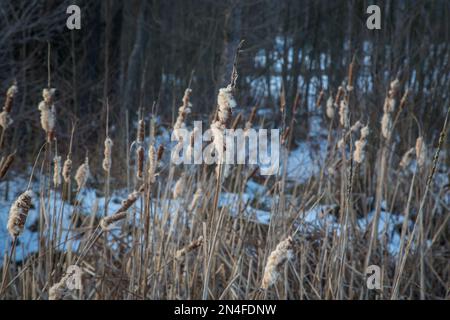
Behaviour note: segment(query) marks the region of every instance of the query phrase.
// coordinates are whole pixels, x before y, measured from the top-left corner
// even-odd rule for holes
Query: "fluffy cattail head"
[[[44,101],[47,105],[52,105],[53,103],[54,96],[56,92],[56,89],[54,88],[47,88],[43,89],[43,94],[42,94]]]
[[[54,173],[53,178],[54,186],[57,187],[61,184],[61,157],[59,156],[55,156],[53,160],[54,164]]]
[[[279,270],[284,263],[288,260],[293,258],[293,242],[292,237],[288,237],[288,238],[282,241],[278,244],[276,248],[270,255],[268,259],[267,263],[265,267],[261,288],[266,289],[275,284],[279,276]]]
[[[391,135],[392,131],[392,126],[393,126],[392,122],[391,113],[389,112],[385,112],[383,115],[381,124],[382,130],[382,134],[385,139],[389,139]]]
[[[347,103],[344,98],[340,103],[339,115],[340,117],[340,123],[344,128],[348,128],[350,123],[349,120],[349,110],[348,103]]]
[[[103,170],[109,173],[111,168],[112,158],[111,159],[113,142],[108,136],[105,140],[104,145],[105,149],[104,150],[104,158],[102,164]]]
[[[333,99],[330,95],[326,103],[326,114],[329,119],[333,119],[335,114],[335,109],[333,103]]]
[[[43,98],[44,100],[40,102],[38,108],[41,113],[41,117],[40,118],[41,122],[41,126],[47,134],[47,138],[49,142],[54,139],[55,134],[56,112],[53,102],[54,96],[56,89],[53,88],[49,89],[43,89]]]
[[[78,189],[79,192],[85,185],[86,184],[90,174],[89,167],[88,157],[86,157],[85,162],[81,165],[79,167],[75,175],[75,179],[77,183]]]
[[[156,180],[157,159],[157,156],[156,151],[154,145],[151,145],[149,148],[148,156],[149,162],[148,175],[149,183],[154,183]]]
[[[72,168],[72,162],[70,158],[67,158],[64,163],[62,173],[64,181],[67,183],[70,181],[70,177]]]
[[[13,121],[8,112],[4,111],[3,110],[0,114],[0,125],[4,130],[8,128],[13,122]]]
[[[419,166],[419,167],[423,167],[425,165],[427,156],[427,149],[425,143],[425,142],[422,136],[420,136],[416,141],[415,151],[416,153],[417,162]]]
[[[361,135],[359,140],[355,142],[354,160],[358,163],[361,164],[363,161],[365,157],[365,148],[367,144],[367,138],[369,134],[369,130],[368,126],[366,126],[361,129]]]
[[[29,211],[32,205],[33,192],[31,190],[27,190],[19,196],[13,204],[10,209],[8,222],[7,224],[7,228],[12,238],[17,238],[23,231]]]
[[[5,103],[3,109],[5,112],[10,113],[12,108],[15,95],[18,93],[18,88],[16,84],[13,84],[12,86],[8,88],[6,95],[6,98]]]
[[[188,87],[185,91],[182,101],[182,105],[179,107],[177,119],[173,129],[177,130],[185,127],[185,121],[187,114],[191,113],[192,104],[190,102],[190,97],[192,90]]]
[[[237,105],[232,93],[232,88],[230,85],[225,88],[221,88],[218,95],[217,102],[219,107],[218,114],[218,119],[221,123],[225,125],[227,123],[230,118],[232,113],[232,109],[236,107],[236,105]]]
[[[175,199],[180,198],[183,194],[185,187],[185,176],[183,173],[180,178],[177,181],[174,187],[173,194],[173,198]]]

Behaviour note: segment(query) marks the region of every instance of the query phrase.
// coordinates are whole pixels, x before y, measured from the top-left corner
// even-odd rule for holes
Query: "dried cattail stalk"
[[[193,211],[197,206],[200,200],[203,196],[203,189],[199,186],[193,196],[193,198],[191,202],[189,207],[189,211]]]
[[[40,117],[42,129],[47,133],[47,137],[49,142],[54,139],[55,134],[56,112],[55,107],[53,103],[53,99],[56,89],[53,88],[49,89],[43,89],[43,98],[44,100],[40,102],[38,108],[41,113],[41,117]]]
[[[365,157],[365,148],[367,144],[367,138],[369,134],[369,130],[368,126],[366,126],[361,129],[361,135],[359,140],[355,142],[354,160],[358,163],[361,164],[363,161]]]
[[[231,126],[232,131],[233,130],[236,130],[242,118],[242,112],[238,114],[235,118]]]
[[[62,172],[63,178],[66,183],[69,183],[70,179],[71,172],[72,168],[72,162],[70,158],[68,157],[65,161],[63,165],[63,168]]]
[[[177,181],[174,187],[173,194],[173,198],[176,199],[182,196],[185,188],[185,176],[183,173],[180,178]]]
[[[330,95],[326,103],[326,114],[329,119],[333,119],[335,114],[335,109],[333,103],[333,99]]]
[[[281,138],[281,144],[283,145],[287,143],[288,141],[289,136],[290,132],[290,127],[287,127]]]
[[[61,184],[61,157],[56,155],[53,160],[54,164],[54,171],[53,178],[54,186],[57,187]]]
[[[137,158],[137,166],[136,177],[141,180],[142,178],[143,180],[144,161],[145,153],[144,148],[141,146],[139,146],[136,152]]]
[[[409,92],[408,88],[404,93],[404,94],[401,99],[400,103],[399,108],[401,111],[405,106],[408,99]]]
[[[109,230],[110,225],[114,223],[124,219],[127,217],[127,212],[125,211],[121,211],[123,212],[118,212],[110,216],[105,217],[101,219],[100,223],[100,227],[101,227],[103,231],[105,231]]]
[[[9,217],[7,224],[7,228],[12,238],[17,238],[23,231],[29,211],[32,205],[33,192],[31,190],[27,190],[19,196],[10,208]]]
[[[181,261],[185,255],[186,256],[188,254],[203,245],[203,236],[200,236],[199,238],[193,241],[182,249],[176,251],[175,258],[176,260]]]
[[[288,238],[282,241],[278,244],[276,248],[270,255],[268,259],[267,263],[265,267],[264,274],[261,287],[263,289],[267,289],[271,286],[275,284],[279,276],[279,270],[284,263],[289,260],[293,258],[293,242],[292,237],[288,237]]]
[[[345,100],[341,100],[340,105],[339,113],[340,119],[340,123],[344,128],[348,128],[350,124],[349,121],[349,109],[348,104]]]
[[[318,108],[320,107],[324,96],[324,92],[323,89],[322,89],[319,94],[318,98],[316,102],[316,107]]]
[[[257,107],[256,106],[252,108],[249,118],[247,122],[247,124],[248,122],[250,127],[251,127],[255,119],[257,110]],[[246,126],[247,128],[247,125]]]
[[[421,135],[418,139],[417,137],[415,149],[417,162],[419,166],[419,167],[423,167],[425,165],[427,157],[427,149],[424,140],[422,136]]]
[[[401,160],[399,165],[402,169],[406,169],[408,167],[412,160],[415,154],[415,148],[410,148],[403,156]]]
[[[280,92],[280,112],[283,113],[284,113],[286,105],[286,94],[284,86],[284,84],[282,84]]]
[[[111,159],[113,142],[108,136],[105,140],[104,145],[105,146],[104,153],[104,158],[102,164],[103,170],[109,173],[111,168],[112,158]]]
[[[15,152],[9,155],[8,155],[5,161],[2,161],[0,169],[0,180],[3,179],[9,170],[15,158]]]
[[[85,162],[81,165],[79,167],[75,175],[75,179],[77,183],[78,187],[78,191],[80,191],[85,185],[86,184],[90,174],[89,167],[89,163],[88,157],[86,157]]]

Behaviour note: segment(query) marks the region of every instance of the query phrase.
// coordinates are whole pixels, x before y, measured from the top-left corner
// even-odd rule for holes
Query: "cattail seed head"
[[[54,138],[55,134],[56,112],[55,108],[53,104],[53,100],[56,89],[53,88],[49,89],[43,89],[43,98],[44,100],[40,102],[38,108],[41,113],[40,119],[42,128],[47,134],[47,138],[49,142]]]
[[[144,162],[145,154],[144,148],[141,146],[137,149],[136,153],[137,159],[136,177],[139,179],[143,179]]]
[[[87,182],[88,179],[90,174],[89,168],[88,157],[86,157],[85,162],[81,165],[79,167],[76,172],[75,177],[76,183],[77,181],[78,191],[79,191],[84,187]]]
[[[8,222],[7,224],[7,228],[12,238],[17,238],[23,231],[29,211],[32,205],[33,192],[31,190],[27,190],[19,196],[13,204],[10,209]]]
[[[333,99],[330,95],[326,103],[326,114],[329,119],[333,119],[335,114],[335,109],[333,103]]]
[[[140,121],[139,119],[138,125],[137,140],[138,144],[142,144],[144,142],[145,134],[145,123],[143,119],[141,119]]]
[[[184,95],[182,101],[182,105],[179,107],[178,112],[178,116],[176,121],[174,125],[174,130],[177,130],[185,127],[185,123],[186,117],[189,113],[191,113],[192,104],[190,102],[190,96],[192,92],[191,88],[187,88],[184,93]]]
[[[232,93],[232,89],[230,85],[225,88],[221,88],[218,95],[217,102],[219,107],[218,114],[218,119],[221,123],[225,125],[228,121],[230,118],[232,113],[232,109],[236,107],[236,105],[237,105]]]
[[[365,148],[367,144],[367,138],[369,134],[369,130],[368,126],[366,126],[361,129],[361,135],[359,140],[355,142],[354,160],[358,163],[361,164],[363,161],[365,157]]]
[[[104,150],[104,158],[102,164],[103,170],[109,173],[111,168],[112,158],[111,159],[113,142],[108,136],[105,140],[104,145],[105,149]]]
[[[151,145],[149,148],[148,156],[149,160],[148,177],[150,185],[156,181],[157,157],[156,151],[154,145]]]
[[[417,137],[415,149],[417,162],[419,166],[419,167],[423,167],[425,165],[427,157],[427,149],[425,143],[425,142],[422,136],[421,135],[418,139]]]
[[[64,163],[62,173],[64,181],[67,183],[70,181],[70,177],[72,168],[72,162],[70,158],[67,158]]]
[[[61,184],[61,157],[59,156],[55,156],[53,160],[54,164],[54,173],[53,178],[54,186],[57,187]]]
[[[263,277],[261,288],[266,289],[275,284],[280,274],[279,270],[284,263],[288,260],[293,259],[293,242],[292,237],[288,237],[288,238],[282,241],[278,244],[276,248],[270,255],[266,264]]]
[[[4,130],[8,128],[13,122],[13,121],[8,112],[4,111],[3,110],[0,114],[0,125],[3,129]]]
[[[173,194],[173,198],[176,199],[182,196],[185,188],[185,176],[183,173],[182,175],[177,181],[174,187]]]
[[[16,84],[13,84],[12,86],[8,88],[6,95],[6,98],[5,103],[3,109],[6,113],[10,113],[12,108],[15,95],[18,93],[18,88]]]
[[[341,98],[344,93],[345,90],[344,89],[342,86],[339,86],[338,89],[335,99],[334,103],[336,105],[334,106],[339,106]]]
[[[164,153],[164,146],[162,145],[160,145],[158,149],[157,156],[157,160],[159,163],[162,159],[162,157]]]
[[[348,128],[349,126],[349,109],[348,104],[345,100],[341,100],[340,105],[339,113],[340,119],[340,124],[343,126],[341,127]]]
[[[193,241],[189,244],[181,249],[176,251],[175,258],[176,260],[181,261],[185,255],[186,256],[189,253],[200,247],[203,243],[203,236],[200,236],[199,238]]]
[[[381,124],[382,130],[382,134],[385,139],[389,139],[391,135],[392,131],[392,122],[391,113],[389,112],[385,112],[383,115]]]
[[[127,217],[127,212],[125,211],[121,211],[123,212],[118,212],[110,216],[105,217],[101,219],[100,223],[100,227],[101,227],[103,231],[105,231],[109,230],[110,225],[114,223],[124,219]]]

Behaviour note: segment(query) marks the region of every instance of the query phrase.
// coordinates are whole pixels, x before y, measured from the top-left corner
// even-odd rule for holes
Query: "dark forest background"
[[[66,153],[72,122],[78,123],[73,150],[101,150],[105,135],[106,97],[110,106],[110,131],[120,149],[125,151],[126,118],[131,129],[137,119],[139,107],[148,118],[152,110],[160,116],[162,123],[171,126],[184,91],[189,85],[192,89],[193,119],[206,118],[213,113],[218,89],[229,81],[235,50],[241,39],[245,40],[238,61],[237,101],[246,113],[256,104],[261,108],[278,108],[281,84],[285,87],[288,115],[297,92],[301,95],[296,134],[302,140],[302,132],[308,129],[311,115],[323,116],[323,111],[311,105],[320,90],[333,95],[346,78],[349,64],[355,58],[355,104],[352,109],[353,118],[376,122],[381,118],[383,101],[390,82],[396,77],[411,91],[406,120],[398,125],[398,131],[407,131],[408,145],[413,144],[420,130],[432,145],[437,140],[449,102],[450,2],[445,0],[425,1],[412,0],[406,1],[306,0],[302,1],[254,0],[167,0],[163,1],[69,0],[30,0],[26,1],[0,0],[0,89],[4,92],[17,79],[19,92],[12,115],[15,121],[7,136],[9,146],[24,155],[35,154],[44,140],[44,132],[40,129],[37,105],[48,82],[48,47],[50,43],[51,86],[57,88],[57,134],[61,151]],[[76,3],[81,9],[81,30],[70,31],[66,27],[66,7]],[[371,3],[381,6],[381,30],[368,30],[366,26],[367,8]],[[82,158],[85,152],[78,152],[76,156]]]

